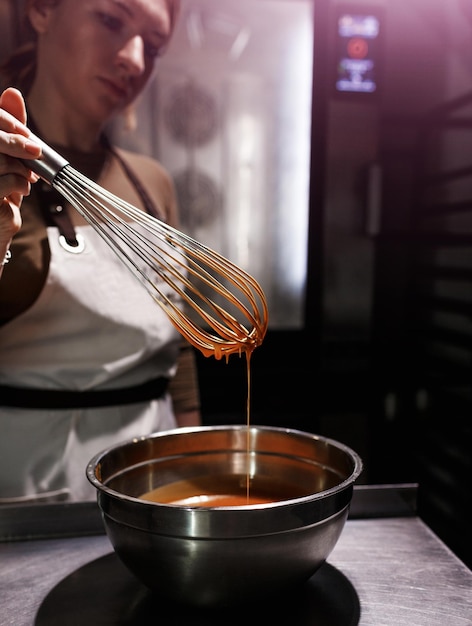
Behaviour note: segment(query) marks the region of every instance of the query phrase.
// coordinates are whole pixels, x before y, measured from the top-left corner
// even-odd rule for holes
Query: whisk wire
[[[78,203],[82,215],[91,222],[103,237],[110,244],[109,231],[114,234],[117,248],[145,283],[151,283],[153,289],[157,291],[163,300],[174,308],[174,304],[157,288],[155,283],[140,268],[128,253],[126,246],[133,251],[135,255],[146,261],[146,257],[143,251],[148,247],[152,253],[157,264],[153,268],[167,284],[171,286],[189,305],[196,306],[186,291],[178,287],[179,283],[172,282],[169,276],[183,283],[187,290],[200,297],[210,309],[229,325],[236,333],[240,333],[242,327],[235,318],[231,317],[216,303],[203,295],[190,280],[186,279],[184,273],[179,273],[159,250],[149,245],[149,240],[136,230],[134,234],[134,238],[130,236],[129,223],[114,212],[112,222],[104,219],[111,214],[109,208],[101,201],[94,203],[94,212],[90,211],[88,203],[92,200],[89,193],[84,193],[83,198]],[[187,249],[186,254],[187,267],[176,255],[169,254],[175,263],[196,277],[205,284],[219,290],[221,294],[230,297],[230,293],[222,283],[216,279],[192,258]],[[226,340],[230,339],[234,340],[238,337],[234,332],[228,333],[224,324],[220,324],[200,307],[199,312],[206,322]],[[144,223],[150,231],[155,233],[155,228],[153,222],[146,214],[132,206],[127,207],[120,203],[120,209],[128,209],[124,213],[130,217],[136,217],[140,223]],[[202,260],[208,257],[203,257],[197,246],[192,246],[195,258]],[[68,191],[67,186],[58,181],[56,188],[66,195]],[[171,244],[176,250],[178,246],[174,240]],[[247,316],[251,318],[249,310],[245,308]],[[120,240],[125,241],[126,247],[120,244]],[[246,287],[244,283],[240,283],[242,288]],[[208,248],[204,252],[208,256]],[[251,296],[248,290],[246,295]],[[167,238],[169,244],[169,232]]]
[[[49,182],[85,219],[120,258],[162,308],[182,335],[206,355],[213,354],[218,358],[235,352],[250,351],[260,344],[267,330],[268,311],[264,293],[257,281],[245,271],[220,254],[182,232],[120,199],[67,164]],[[218,297],[234,309],[232,313],[216,301]],[[195,315],[200,319],[200,324],[195,321]],[[201,290],[210,291],[211,297]],[[235,316],[242,316],[244,323]],[[182,310],[182,302],[186,307],[186,311]]]

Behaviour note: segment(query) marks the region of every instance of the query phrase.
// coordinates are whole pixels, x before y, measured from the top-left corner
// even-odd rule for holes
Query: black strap
[[[133,170],[114,147],[110,143],[106,135],[102,135],[102,142],[114,156],[120,164],[127,177],[135,188],[142,201],[146,211],[150,215],[163,221],[165,217],[153,201],[137,176]]]
[[[65,201],[61,194],[44,181],[38,181],[35,187],[35,191],[39,194],[39,204],[44,216],[47,226],[56,226],[61,234],[65,239],[68,245],[76,248],[79,244],[76,237],[75,229],[66,206]]]
[[[162,397],[167,389],[169,381],[166,377],[159,377],[133,387],[115,389],[91,391],[75,391],[26,388],[0,385],[0,406],[37,409],[66,409],[99,407],[135,404]]]

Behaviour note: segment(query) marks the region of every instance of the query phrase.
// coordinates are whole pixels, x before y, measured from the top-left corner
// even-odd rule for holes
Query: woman
[[[31,141],[25,124],[80,171],[121,198],[178,226],[177,207],[169,175],[155,160],[112,147],[103,132],[106,125],[117,113],[126,113],[151,76],[156,58],[162,53],[171,37],[178,8],[176,0],[27,0],[26,14],[34,33],[34,45],[18,52],[5,67],[6,89],[0,98],[0,229],[0,502],[45,501],[60,499],[78,500],[95,498],[84,472],[88,461],[97,452],[117,442],[159,430],[200,423],[199,402],[193,354],[158,306],[84,220],[19,160],[40,157],[40,149]]]

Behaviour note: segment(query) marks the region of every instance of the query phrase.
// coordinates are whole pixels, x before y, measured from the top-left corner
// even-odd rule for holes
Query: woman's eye
[[[158,45],[151,44],[149,43],[145,43],[145,53],[148,57],[153,59],[159,57],[164,52],[165,46],[164,44]]]
[[[118,18],[112,15],[106,13],[100,12],[98,15],[101,22],[104,25],[109,29],[113,31],[119,31],[122,27],[122,21]]]

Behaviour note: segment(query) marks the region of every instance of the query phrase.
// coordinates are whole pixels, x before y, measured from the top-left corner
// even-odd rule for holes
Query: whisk
[[[252,276],[222,255],[189,236],[117,197],[79,172],[64,158],[33,133],[30,138],[41,146],[43,155],[38,159],[23,162],[62,195],[98,233],[151,295],[180,333],[206,356],[212,355],[219,359],[234,353],[251,353],[262,341],[266,333],[268,321],[268,308],[263,289]]]

